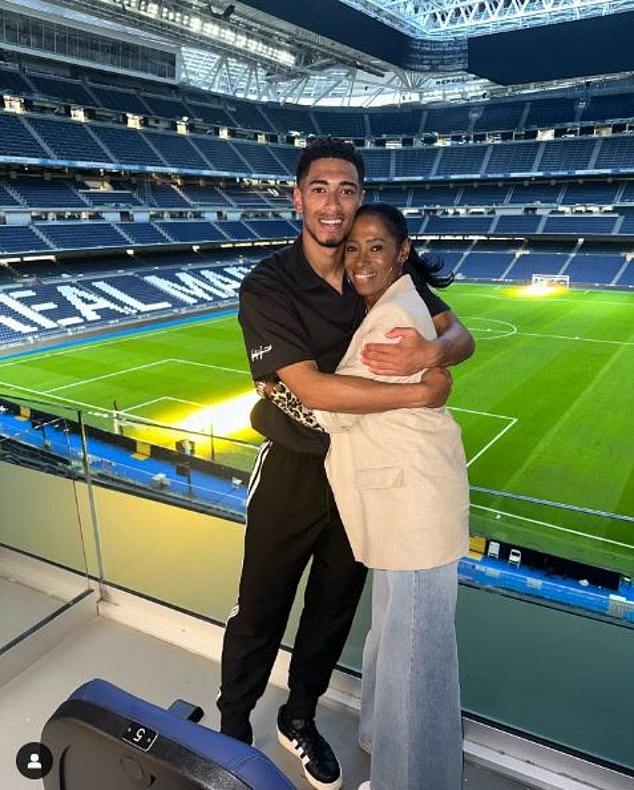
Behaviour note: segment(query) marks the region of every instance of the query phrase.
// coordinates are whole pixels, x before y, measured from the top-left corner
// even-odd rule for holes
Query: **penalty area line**
[[[509,430],[518,422],[518,418],[505,418],[511,420],[508,425],[507,425],[496,435],[472,458],[466,463],[467,469],[480,457]]]
[[[528,517],[515,514],[489,507],[472,503],[470,507],[497,514],[501,516],[505,516],[541,526],[547,527],[551,529],[567,533],[593,540],[625,548],[631,549],[631,544],[627,544],[622,542],[594,535],[569,528],[562,527],[551,523]]]

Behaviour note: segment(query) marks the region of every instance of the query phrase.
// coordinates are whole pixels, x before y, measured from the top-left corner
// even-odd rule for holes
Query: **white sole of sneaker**
[[[306,780],[317,790],[339,790],[343,785],[343,774],[340,767],[340,776],[335,782],[329,783],[323,783],[311,776],[304,766],[303,770]],[[289,740],[276,726],[277,737],[278,743],[284,748],[300,760],[304,765],[302,758],[291,740]]]

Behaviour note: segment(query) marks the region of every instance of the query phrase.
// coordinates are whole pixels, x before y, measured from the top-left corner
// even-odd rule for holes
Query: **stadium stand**
[[[442,154],[436,169],[436,175],[452,178],[460,176],[478,176],[482,169],[485,156],[488,152],[486,146],[476,145],[471,146],[465,145],[466,146],[446,147],[442,148]]]
[[[521,123],[526,107],[526,103],[521,101],[506,102],[494,103],[483,105],[481,111],[475,121],[473,127],[473,132],[511,130],[516,130],[520,128]]]
[[[231,239],[239,241],[251,240],[256,238],[255,233],[244,223],[240,221],[220,221],[215,224],[225,236],[227,239]]]
[[[491,147],[491,153],[485,166],[485,175],[507,176],[512,173],[533,173],[534,165],[540,144],[532,142],[521,142],[519,143],[501,143]]]
[[[255,143],[244,142],[240,144],[240,153],[248,163],[253,173],[259,173],[274,176],[288,176],[289,174],[284,165],[274,155],[275,148]]]
[[[118,126],[110,126],[95,124],[91,127],[108,151],[112,153],[114,161],[137,168],[142,167],[147,168],[158,167],[164,169],[167,164],[149,145],[142,132]]]
[[[574,234],[580,236],[602,234],[610,234],[614,228],[616,220],[616,216],[569,216],[564,215],[560,216],[550,216],[547,218],[543,229],[545,233],[549,233],[554,235],[563,234]]]
[[[510,204],[528,205],[556,205],[559,201],[559,197],[563,188],[561,184],[520,184],[513,186],[509,201]]]
[[[189,207],[189,202],[183,195],[174,185],[166,183],[150,183],[145,196],[147,204],[158,207],[165,208],[176,208]]]
[[[371,136],[376,138],[385,137],[414,137],[419,135],[421,129],[422,117],[422,113],[420,109],[416,109],[410,110],[403,108],[397,113],[380,112],[368,113]]]
[[[0,69],[0,90],[2,90],[3,94],[8,93],[19,96],[27,95],[33,92],[33,88],[22,73],[15,69],[6,66]]]
[[[52,245],[31,227],[22,227],[0,226],[0,251],[8,253],[18,252],[49,251]]]
[[[572,282],[580,284],[609,285],[613,280],[623,265],[624,260],[622,255],[614,254],[596,254],[580,253],[573,258],[568,265],[565,273],[570,276]]]
[[[9,190],[11,189],[4,184],[0,183],[0,208],[17,207],[21,205],[21,201],[19,200],[17,195],[12,194]]]
[[[0,187],[0,208],[7,214],[0,228],[0,252],[19,255],[36,252],[115,249],[235,242],[289,238],[302,226],[294,220],[290,189],[242,184],[237,179],[259,176],[271,181],[292,181],[299,150],[286,142],[297,132],[304,134],[335,134],[376,144],[363,148],[369,182],[367,200],[383,200],[420,214],[407,218],[411,232],[420,236],[521,236],[529,239],[523,254],[512,264],[509,250],[477,248],[455,252],[457,240],[442,249],[467,277],[495,278],[511,263],[508,276],[524,275],[522,258],[543,254],[532,249],[537,240],[564,237],[608,238],[634,235],[634,216],[619,207],[634,202],[634,184],[627,180],[584,179],[588,173],[634,171],[634,141],[629,134],[509,140],[509,134],[538,126],[569,127],[576,122],[602,123],[634,116],[634,94],[620,93],[590,97],[582,103],[569,97],[488,100],[457,106],[401,107],[397,113],[388,110],[328,109],[256,103],[173,86],[108,84],[95,73],[83,80],[8,67],[0,68],[0,81],[17,94],[59,102],[63,109],[56,118],[42,114],[50,105],[27,105],[24,116],[0,111],[0,155],[6,161],[65,162],[123,170],[124,177],[102,177],[100,187],[82,173],[62,177],[34,170],[28,175],[4,172]],[[613,281],[618,252],[607,267],[605,251],[567,262],[572,274],[587,279],[593,264],[602,268],[597,282]],[[127,129],[120,114],[130,112],[168,120],[172,128]],[[559,206],[614,206],[621,214],[548,213]],[[67,117],[71,104],[95,108],[97,119],[82,123]],[[266,144],[242,137],[248,129],[274,135]],[[192,127],[189,135],[175,133],[173,123],[184,118]],[[216,137],[219,128],[241,128],[240,137]],[[385,138],[407,138],[403,147],[383,147]],[[430,145],[436,135],[452,135],[451,144]],[[451,215],[427,214],[460,206],[467,212]],[[147,171],[148,175],[126,176],[124,172]],[[88,225],[78,219],[89,214],[93,219]],[[27,217],[25,211],[41,212],[39,217]],[[555,184],[543,176],[557,176]]]
[[[190,97],[185,93],[188,107],[192,113],[189,120],[195,123],[202,121],[215,127],[222,128],[231,128],[235,127],[236,123],[225,109],[211,102],[205,100],[204,96],[201,94],[197,101],[195,97]]]
[[[242,101],[232,98],[227,100],[226,110],[228,114],[234,121],[230,128],[248,130],[256,132],[274,132],[275,130],[272,124],[263,114],[261,110],[261,106],[254,102]]]
[[[501,277],[509,267],[514,257],[513,252],[485,252],[475,251],[469,253],[461,264],[459,270],[462,276],[475,279],[497,279]]]
[[[364,152],[364,159],[366,163],[367,175],[369,179],[387,180],[390,176],[391,164],[389,155],[380,149],[366,149]]]
[[[422,130],[426,133],[451,134],[456,134],[468,131],[471,124],[471,120],[470,116],[471,108],[467,105],[459,107],[437,108],[429,110],[424,120]]]
[[[634,139],[629,136],[614,136],[614,137],[602,139],[595,165],[596,170],[609,170],[619,172],[625,172],[632,169],[634,165]]]
[[[146,131],[142,133],[147,141],[160,155],[171,168],[189,170],[209,170],[209,164],[197,150],[190,139],[185,135],[154,131]]]
[[[138,206],[142,205],[138,197],[130,190],[117,188],[109,189],[83,189],[79,187],[78,192],[88,204],[97,207],[125,207]]]
[[[319,132],[324,135],[329,135],[353,139],[364,139],[367,135],[365,119],[363,113],[351,112],[347,112],[343,113],[335,111],[315,110],[312,114],[319,128]],[[378,135],[372,128],[372,134]]]
[[[588,101],[582,112],[580,120],[584,122],[603,122],[607,120],[625,120],[634,117],[634,95],[619,93],[618,94],[593,96]]]
[[[575,117],[575,101],[564,96],[553,98],[536,99],[530,102],[528,112],[524,122],[525,128],[554,127],[571,124]]]
[[[481,184],[467,185],[463,188],[460,196],[458,200],[458,205],[465,206],[491,206],[500,205],[506,202],[508,191],[508,186],[491,184],[485,182]]]
[[[51,246],[57,249],[69,249],[78,250],[96,247],[122,247],[122,240],[125,245],[125,239],[113,225],[107,222],[99,221],[85,222],[59,222],[37,223],[34,227],[51,242]]]
[[[145,103],[150,109],[151,113],[157,117],[179,119],[191,116],[192,114],[191,110],[179,99],[168,98],[164,96],[157,96],[148,94],[144,94],[143,99]]]
[[[198,184],[188,184],[181,186],[180,191],[187,199],[192,204],[211,206],[231,206],[232,204],[229,198],[225,195],[223,191],[213,186],[202,186]]]
[[[417,179],[421,179],[433,175],[435,171],[435,167],[441,153],[441,149],[432,146],[408,149],[403,149],[396,152],[394,174],[396,178],[412,178],[412,174]]]
[[[519,214],[500,215],[494,227],[496,234],[532,234],[537,233],[539,226],[543,219],[541,215]]]
[[[271,121],[274,128],[280,133],[287,134],[290,132],[297,132],[303,135],[313,135],[320,134],[309,112],[303,109],[284,106],[284,107],[271,104],[260,108],[263,115]]]
[[[50,154],[25,126],[20,118],[6,113],[0,113],[0,157],[8,157],[14,161],[31,158],[44,159],[48,158]]]
[[[164,244],[169,241],[169,237],[162,233],[157,226],[151,223],[135,222],[129,222],[119,226],[119,230],[127,236],[131,241],[133,245],[147,245]]]
[[[541,251],[528,251],[517,258],[511,269],[507,273],[507,278],[515,281],[524,282],[530,282],[531,278],[534,273],[548,274],[560,274],[570,255],[570,250],[566,251],[556,248],[546,250],[542,247]]]
[[[245,176],[252,175],[252,171],[245,159],[240,156],[233,144],[218,138],[210,136],[205,137],[197,136],[195,140],[197,149],[201,152],[214,170],[225,173],[232,176],[237,175]]]
[[[96,100],[92,97],[84,85],[80,82],[63,78],[54,77],[49,75],[38,74],[31,72],[29,75],[29,83],[34,86],[36,94],[62,100],[71,103],[90,107],[97,104]]]
[[[379,201],[387,202],[401,208],[408,207],[410,199],[410,190],[403,188],[386,187],[381,189],[368,190],[366,196],[366,202]]]
[[[68,159],[86,162],[109,163],[111,159],[103,147],[91,134],[88,127],[78,122],[66,122],[35,116],[29,116],[24,122],[44,141],[56,158],[63,159]]]
[[[567,205],[578,205],[582,204],[593,205],[610,205],[614,203],[620,184],[614,182],[610,183],[591,181],[582,183],[569,183],[560,199],[561,203]]]
[[[8,182],[8,186],[18,195],[24,205],[34,209],[41,208],[62,208],[66,207],[85,208],[87,204],[77,191],[65,180],[57,179],[44,180],[32,177],[28,178],[21,177]]]
[[[258,237],[262,238],[271,239],[292,238],[297,235],[297,231],[290,223],[284,220],[246,220],[244,223],[247,227],[253,230]]]
[[[202,221],[162,221],[155,224],[174,241],[185,242],[220,241],[225,239],[222,234],[211,222]]]
[[[422,187],[415,186],[412,190],[412,196],[410,205],[418,207],[450,206],[454,206],[458,197],[459,192],[459,188],[453,185],[445,186],[435,185]]]
[[[90,93],[96,97],[100,107],[111,109],[124,113],[131,113],[141,115],[149,114],[150,109],[139,94],[131,91],[90,83]]]
[[[449,234],[458,235],[481,234],[488,233],[492,220],[492,216],[457,216],[453,217],[441,216],[430,216],[424,228],[424,232],[428,234]]]

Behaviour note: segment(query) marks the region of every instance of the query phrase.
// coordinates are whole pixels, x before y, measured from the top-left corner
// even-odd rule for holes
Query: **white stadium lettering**
[[[26,318],[45,329],[52,329],[57,326],[53,321],[41,315],[31,307],[21,303],[20,299],[29,297],[36,296],[36,291],[32,290],[18,290],[10,293],[12,294],[0,293],[0,303],[4,304],[13,311]]]
[[[117,299],[135,311],[142,313],[171,308],[172,303],[167,301],[148,303],[144,303],[137,299],[124,293],[123,291],[104,281],[93,281],[90,285]]]
[[[96,311],[110,310],[122,315],[130,315],[132,311],[127,308],[118,305],[102,297],[93,294],[83,289],[76,286],[66,285],[61,285],[56,287],[60,294],[77,309],[86,321],[97,321],[102,320],[103,316]]]

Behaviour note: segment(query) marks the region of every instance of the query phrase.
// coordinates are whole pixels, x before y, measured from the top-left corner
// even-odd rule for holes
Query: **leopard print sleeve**
[[[256,384],[256,390],[259,395],[271,401],[282,411],[297,422],[306,427],[317,431],[324,432],[322,428],[317,421],[312,411],[306,408],[290,389],[280,380],[273,385],[269,382],[258,381]]]

